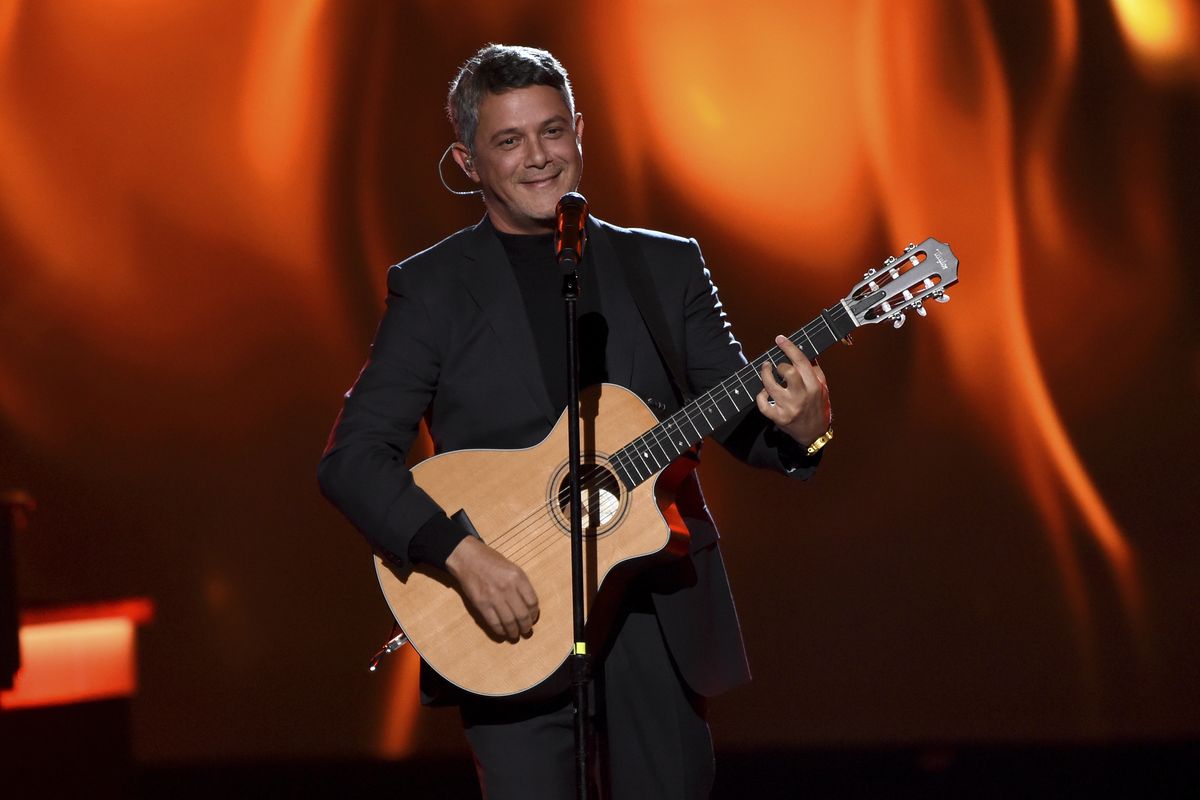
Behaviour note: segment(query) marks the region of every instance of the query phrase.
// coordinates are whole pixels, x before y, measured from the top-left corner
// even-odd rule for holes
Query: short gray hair
[[[482,48],[464,63],[451,83],[447,104],[447,114],[458,138],[473,154],[475,149],[474,140],[478,127],[479,107],[487,93],[497,94],[534,85],[549,86],[559,91],[572,119],[575,113],[572,89],[567,73],[558,60],[548,51],[531,47],[489,44]]]

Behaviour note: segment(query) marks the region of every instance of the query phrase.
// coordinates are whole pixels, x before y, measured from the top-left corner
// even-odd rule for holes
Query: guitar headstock
[[[889,319],[897,329],[903,325],[906,318],[905,311],[911,308],[923,317],[927,312],[923,304],[929,298],[944,303],[950,299],[945,290],[957,281],[958,260],[951,251],[948,245],[929,237],[919,245],[909,244],[901,256],[889,256],[880,269],[870,268],[842,302],[856,325],[876,324]]]

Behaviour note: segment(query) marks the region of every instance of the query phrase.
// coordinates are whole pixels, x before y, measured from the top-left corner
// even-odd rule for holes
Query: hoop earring
[[[437,166],[439,178],[445,189],[451,193],[458,196],[469,196],[478,194],[482,194],[482,190],[480,189],[466,191],[456,190],[450,187],[447,182],[444,175],[443,166],[445,159],[454,147],[454,143],[451,143],[446,149],[439,160]]]

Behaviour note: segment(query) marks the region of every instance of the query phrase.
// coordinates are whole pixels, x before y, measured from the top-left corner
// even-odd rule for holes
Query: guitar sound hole
[[[581,468],[580,477],[582,500],[582,522],[585,535],[594,535],[601,533],[617,519],[622,510],[620,481],[613,471],[601,464],[586,464]],[[570,532],[570,488],[569,473],[564,472],[557,488],[556,496],[560,522]]]

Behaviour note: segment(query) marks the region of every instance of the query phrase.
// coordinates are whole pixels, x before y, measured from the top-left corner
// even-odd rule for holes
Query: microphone
[[[555,236],[555,249],[557,261],[560,267],[575,268],[582,258],[586,241],[586,230],[585,226],[588,216],[588,203],[582,195],[576,192],[570,192],[562,196],[557,204],[556,213],[557,220]]]

